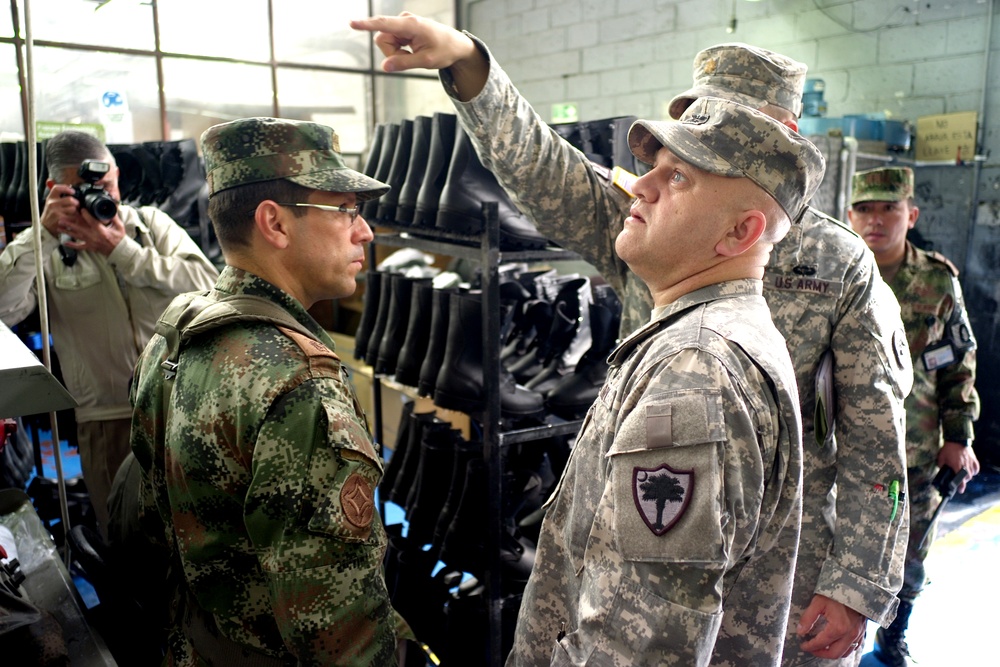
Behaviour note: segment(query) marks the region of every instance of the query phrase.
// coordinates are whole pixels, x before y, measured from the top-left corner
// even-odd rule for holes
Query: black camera
[[[101,221],[111,220],[117,214],[118,204],[101,186],[96,185],[111,169],[110,163],[96,160],[84,160],[77,173],[86,183],[73,186],[74,196],[80,203],[92,216]]]

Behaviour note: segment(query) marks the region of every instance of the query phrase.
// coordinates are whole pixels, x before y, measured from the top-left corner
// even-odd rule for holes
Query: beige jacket
[[[78,423],[131,417],[128,390],[135,361],[152,334],[159,315],[178,293],[211,289],[219,273],[183,228],[164,213],[152,207],[142,207],[145,225],[134,208],[122,204],[119,211],[126,229],[125,237],[107,258],[97,253],[80,251],[74,265],[68,267],[61,259],[58,239],[42,228],[42,253],[54,353],[59,361],[65,385],[79,403],[75,416]],[[0,254],[0,320],[11,327],[25,319],[36,306],[35,263],[32,242],[32,229],[20,233]]]

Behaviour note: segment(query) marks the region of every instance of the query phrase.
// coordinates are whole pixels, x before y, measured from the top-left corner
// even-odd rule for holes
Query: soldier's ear
[[[912,229],[914,227],[917,220],[919,216],[919,208],[911,203],[910,206],[908,224],[908,229]]]
[[[290,242],[288,231],[288,218],[289,214],[285,208],[270,200],[263,200],[257,207],[254,213],[254,223],[256,231],[267,244],[278,249],[287,248]]]
[[[752,209],[744,211],[736,218],[736,222],[727,229],[724,235],[716,245],[716,252],[727,257],[734,257],[742,254],[756,244],[767,228],[767,218],[764,212]]]

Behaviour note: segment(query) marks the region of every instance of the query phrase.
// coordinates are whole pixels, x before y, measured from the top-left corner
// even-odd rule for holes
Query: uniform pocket
[[[77,255],[77,260],[73,266],[68,266],[59,259],[51,263],[54,276],[54,284],[57,289],[66,290],[80,290],[95,286],[102,281],[101,273],[90,254],[80,251]]]

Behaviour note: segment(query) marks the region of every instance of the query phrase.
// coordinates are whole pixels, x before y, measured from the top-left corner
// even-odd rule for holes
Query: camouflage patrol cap
[[[724,43],[704,49],[695,56],[693,68],[693,87],[673,98],[669,107],[670,116],[676,120],[692,102],[701,97],[711,96],[732,100],[758,109],[770,103],[788,110],[798,117],[802,110],[802,95],[807,69],[806,65],[774,52],[742,43]]]
[[[905,200],[914,196],[914,175],[912,169],[908,167],[883,167],[857,172],[853,176],[850,202],[852,206],[857,203],[873,201],[885,201],[896,202]]]
[[[630,128],[628,142],[633,154],[644,162],[653,163],[658,150],[664,146],[681,159],[705,171],[727,177],[748,177],[780,204],[791,220],[795,221],[822,181],[825,170],[824,156],[811,142],[772,118],[747,106],[719,98],[703,97],[695,101],[678,121],[660,121],[638,120]]]
[[[202,134],[201,141],[205,163],[210,196],[223,190],[241,185],[272,180],[285,179],[308,188],[337,193],[356,193],[359,202],[376,198],[389,191],[389,186],[347,167],[340,153],[339,138],[332,128],[318,123],[274,118],[257,117],[240,119],[210,127]]]

